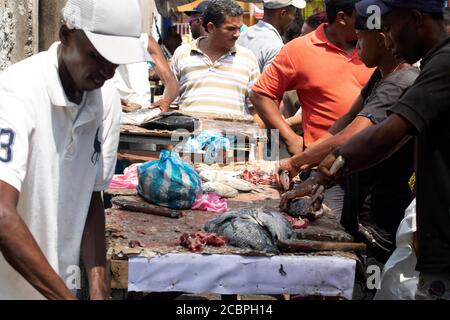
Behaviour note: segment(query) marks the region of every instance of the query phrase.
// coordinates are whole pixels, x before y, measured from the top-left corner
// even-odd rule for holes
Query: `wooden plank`
[[[353,242],[354,238],[349,234],[343,230],[336,228],[329,227],[325,226],[311,225],[308,228],[296,230],[297,236],[298,239],[307,240],[321,241],[342,242]]]
[[[331,242],[320,241],[304,240],[278,240],[278,246],[282,252],[304,252],[337,251],[350,251],[354,252],[358,251],[362,251],[366,249],[366,245],[362,243]]]
[[[128,261],[126,260],[112,260],[110,261],[111,281],[111,289],[128,289]]]
[[[185,213],[179,210],[174,210],[167,208],[151,204],[147,202],[138,196],[119,196],[121,197],[116,197],[112,199],[112,203],[117,206],[125,210],[130,210],[130,211],[146,213],[154,215],[166,217],[174,219],[178,219],[182,217]]]
[[[120,160],[124,160],[134,162],[146,162],[150,161],[157,160],[159,159],[160,153],[159,151],[155,151],[133,150],[120,150],[117,155],[119,161]]]

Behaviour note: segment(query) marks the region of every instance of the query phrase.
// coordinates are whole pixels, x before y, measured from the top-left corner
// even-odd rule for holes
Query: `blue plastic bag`
[[[173,209],[190,209],[195,201],[197,196],[202,193],[202,182],[201,178],[191,165],[181,159],[175,151],[163,150],[160,156],[160,160],[152,161],[143,165],[138,168],[138,172],[139,184],[137,188],[138,193],[147,200],[155,204]]]
[[[211,131],[205,130],[207,131],[202,131],[198,136],[192,137],[187,141],[185,149],[189,152],[198,152],[204,149],[205,151],[205,163],[210,165],[215,163],[219,160],[217,158],[221,150],[227,151],[230,150],[231,146],[230,140],[221,134],[217,132]]]

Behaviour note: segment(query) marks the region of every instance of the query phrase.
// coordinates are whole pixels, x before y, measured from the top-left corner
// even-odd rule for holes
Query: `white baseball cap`
[[[142,21],[138,0],[68,0],[62,11],[64,22],[71,28],[83,30],[90,41],[95,48],[105,59],[115,64],[127,64],[145,61],[145,49],[140,41]]]
[[[264,6],[265,8],[270,9],[277,9],[286,7],[291,5],[297,8],[302,9],[306,7],[306,2],[303,0],[263,0]]]

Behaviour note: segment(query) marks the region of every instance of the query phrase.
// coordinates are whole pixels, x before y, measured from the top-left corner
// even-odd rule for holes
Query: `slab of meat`
[[[286,216],[287,219],[294,229],[306,229],[309,225],[310,224],[308,219],[296,218],[290,216]]]
[[[180,238],[179,244],[187,249],[192,252],[199,252],[203,250],[204,246],[208,245],[218,247],[226,245],[228,242],[228,238],[209,233],[198,232],[193,234],[189,234],[185,233]]]
[[[274,185],[276,184],[276,180],[273,174],[270,174],[259,169],[254,170],[250,170],[252,171],[246,169],[242,173],[240,178],[256,185]]]

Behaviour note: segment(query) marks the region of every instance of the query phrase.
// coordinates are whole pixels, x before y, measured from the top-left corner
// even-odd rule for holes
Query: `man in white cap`
[[[283,41],[282,37],[288,27],[294,19],[296,10],[304,8],[307,3],[303,0],[263,0],[264,8],[264,17],[255,25],[243,32],[237,42],[237,44],[247,48],[253,52],[257,58],[261,73],[268,67],[278,54],[283,46]]]
[[[0,77],[0,251],[0,299],[73,299],[75,295],[68,289],[76,289],[80,257],[88,274],[90,299],[107,299],[109,295],[106,273],[105,232],[105,218],[101,192],[107,188],[114,171],[119,135],[120,100],[114,88],[103,83],[113,76],[118,65],[143,61],[145,56],[139,37],[141,33],[141,18],[138,0],[68,0],[63,12],[64,23],[59,32],[60,42],[52,45],[50,49],[16,64],[3,72]]]

